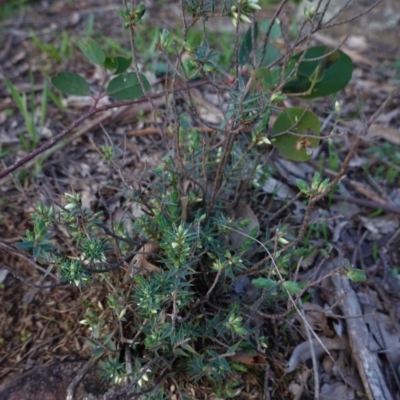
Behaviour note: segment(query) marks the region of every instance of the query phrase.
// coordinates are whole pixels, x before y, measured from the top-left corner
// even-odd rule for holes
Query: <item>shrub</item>
[[[162,398],[162,383],[167,376],[179,376],[179,382],[201,382],[225,398],[234,395],[233,375],[251,368],[234,360],[236,354],[263,354],[268,345],[268,332],[262,319],[271,316],[268,312],[289,306],[286,315],[307,289],[310,282],[297,283],[292,274],[301,258],[314,250],[300,243],[308,226],[312,209],[317,201],[334,189],[346,168],[356,145],[352,149],[336,176],[330,180],[315,174],[310,182],[298,181],[298,186],[306,201],[304,224],[297,230],[287,224],[261,224],[249,203],[261,184],[272,175],[269,163],[271,148],[276,148],[280,157],[301,162],[310,160],[321,139],[319,117],[310,110],[310,99],[331,95],[343,89],[351,79],[352,65],[350,58],[338,48],[310,45],[311,34],[330,25],[323,19],[328,6],[306,9],[303,24],[294,32],[282,32],[279,16],[286,1],[277,4],[274,18],[257,20],[257,13],[261,8],[257,0],[226,1],[220,8],[212,1],[184,0],[182,10],[185,22],[181,31],[162,30],[158,36],[156,64],[139,67],[135,35],[147,24],[144,5],[118,10],[132,38],[132,58],[107,56],[100,45],[91,38],[79,41],[79,48],[89,61],[102,70],[101,93],[94,95],[90,84],[76,73],[60,72],[52,79],[53,85],[66,94],[93,97],[93,105],[86,113],[52,140],[0,174],[4,176],[50,147],[90,116],[108,109],[169,96],[164,109],[154,109],[163,121],[161,128],[165,136],[168,128],[172,134],[172,150],[166,153],[160,165],[151,172],[151,188],[146,193],[141,186],[124,188],[126,197],[140,206],[142,214],[131,218],[129,227],[117,223],[110,225],[104,214],[83,207],[80,193],[66,194],[64,204],[38,205],[33,217],[33,230],[27,232],[18,248],[32,252],[35,261],[57,271],[62,284],[74,284],[82,291],[97,280],[108,289],[107,309],[100,314],[95,307],[89,307],[82,323],[90,328],[91,335],[88,339],[93,357],[99,360],[105,378],[125,386],[107,398],[128,393],[151,392],[153,397]],[[230,63],[226,66],[226,58],[210,39],[206,28],[212,18],[231,18],[235,31]],[[193,89],[206,86],[218,98],[223,114],[219,123],[211,123],[200,115],[193,98]],[[154,92],[148,78],[160,71],[169,83],[162,92]],[[128,342],[135,356],[130,372],[120,352]],[[203,25],[202,40],[198,44],[189,42],[189,33],[199,25]],[[103,147],[104,157],[112,165],[114,154],[113,147]],[[183,110],[177,103],[176,95],[184,93],[189,102]],[[289,107],[285,101],[289,97],[300,99],[297,107]],[[115,101],[99,106],[99,100],[107,95]],[[70,255],[62,243],[68,243],[75,253]],[[299,45],[305,46],[302,51],[294,52]],[[210,133],[201,130],[205,125]]]

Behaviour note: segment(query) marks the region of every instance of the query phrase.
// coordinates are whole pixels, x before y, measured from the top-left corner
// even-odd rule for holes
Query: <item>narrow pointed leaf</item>
[[[242,66],[249,62],[250,54],[251,54],[253,50],[253,28],[254,30],[254,42],[258,41],[257,40],[258,34],[258,24],[256,21],[254,24],[254,28],[251,26],[247,31],[243,39],[239,49],[239,64]]]
[[[70,95],[83,96],[90,96],[91,94],[89,85],[84,78],[77,74],[68,72],[61,72],[51,79],[54,86],[61,91]]]

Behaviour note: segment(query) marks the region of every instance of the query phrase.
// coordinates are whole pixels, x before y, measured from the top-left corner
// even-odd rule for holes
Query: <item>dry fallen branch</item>
[[[356,295],[347,277],[339,274],[336,274],[331,277],[335,288],[335,296],[339,299],[339,305],[345,317],[349,317],[346,321],[350,346],[362,380],[366,394],[369,400],[374,400],[378,399],[387,400],[392,400],[393,398],[386,384],[379,362],[377,353],[372,352],[369,348],[369,334],[365,323],[359,319],[353,318],[362,314],[362,310]]]

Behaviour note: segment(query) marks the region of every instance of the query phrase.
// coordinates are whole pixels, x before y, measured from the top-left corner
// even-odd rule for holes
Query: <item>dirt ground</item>
[[[104,200],[110,209],[117,210],[123,200],[119,173],[109,168],[98,150],[108,142],[96,118],[80,128],[65,144],[46,159],[39,177],[30,179],[23,175],[0,181],[0,263],[14,269],[15,275],[0,268],[0,398],[6,400],[65,399],[67,387],[84,366],[89,354],[86,340],[87,328],[79,323],[84,317],[87,305],[105,302],[106,291],[99,282],[81,293],[76,287],[62,286],[41,290],[29,286],[26,281],[39,285],[58,282],[53,272],[44,280],[44,272],[23,255],[11,249],[26,230],[32,228],[29,216],[38,201],[48,204],[52,201],[59,202],[62,195],[73,191],[82,194],[85,204],[96,210]],[[348,173],[342,183],[348,197],[334,196],[330,204],[320,204],[315,216],[328,219],[339,213],[345,216],[343,222],[332,226],[332,244],[336,250],[366,272],[368,279],[366,284],[355,285],[350,288],[361,304],[358,316],[364,315],[370,346],[378,356],[387,391],[385,399],[400,399],[400,281],[396,273],[400,269],[400,93],[396,93],[371,128],[350,164]],[[11,80],[20,92],[31,90],[30,75],[34,81],[34,91],[43,89],[43,78],[61,70],[82,71],[91,77],[83,58],[60,60],[54,66],[30,40],[30,28],[45,43],[63,31],[75,39],[84,34],[93,15],[93,31],[118,39],[129,49],[129,39],[120,22],[120,17],[112,10],[121,5],[111,0],[100,2],[88,0],[81,2],[33,2],[25,12],[7,18],[2,23],[0,53],[0,75]],[[386,0],[373,10],[348,24],[337,26],[315,35],[315,44],[335,46],[348,37],[343,49],[353,60],[355,67],[351,83],[341,96],[343,119],[342,132],[346,132],[340,157],[344,158],[354,135],[347,133],[356,130],[360,120],[358,104],[362,104],[362,111],[368,119],[400,84],[400,69],[395,68],[396,60],[400,60],[400,1]],[[129,154],[121,172],[127,176],[140,176],[144,170],[157,166],[165,150],[165,142],[151,126],[152,117],[148,106],[143,105],[118,114],[105,115],[101,122],[119,146],[119,152]],[[341,340],[333,344],[331,322],[321,315],[314,320],[314,326],[326,335],[325,344],[347,371],[346,380],[340,377],[330,359],[319,354],[323,367],[320,398],[367,398],[358,372],[360,367],[353,359],[355,348]],[[4,82],[0,79],[0,151],[16,148],[20,140],[17,133],[23,128],[24,122],[13,102]],[[83,105],[72,101],[62,116],[54,105],[49,106],[43,141],[49,139],[81,114]],[[284,378],[288,388],[272,398],[312,398],[305,388],[311,372],[303,369],[289,378]],[[313,163],[302,166],[295,172],[292,164],[276,162],[276,179],[291,190],[296,190],[295,179],[309,176]],[[320,286],[321,305],[305,309],[306,314],[320,313],[326,303],[335,311],[337,321],[344,321],[349,316],[328,299],[337,283],[331,281]],[[94,399],[109,389],[94,372],[81,383],[76,399],[84,399],[90,392]],[[158,2],[149,2],[153,23],[162,26],[172,24],[177,15],[173,1],[167,15],[160,15]],[[357,1],[340,17],[347,19],[374,3],[370,1]],[[370,153],[369,149],[379,146],[390,149],[397,159],[397,164],[385,153]],[[18,153],[1,159],[7,166],[27,153],[19,147]],[[385,178],[397,167],[399,173],[391,183]],[[280,376],[270,376],[270,386],[278,385]],[[239,398],[267,398],[259,393],[253,393]],[[370,214],[378,208],[383,212],[376,218]],[[275,356],[281,359],[291,355],[290,351]],[[303,278],[313,271],[304,268]],[[312,107],[316,113],[320,105],[314,103]],[[27,167],[35,172],[34,162]],[[295,369],[301,358],[292,362]],[[170,390],[170,398],[179,398]],[[357,329],[348,324],[347,330]]]

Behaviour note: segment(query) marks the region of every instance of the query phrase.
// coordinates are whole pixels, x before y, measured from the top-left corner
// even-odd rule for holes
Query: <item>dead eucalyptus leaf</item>
[[[258,354],[239,353],[232,356],[232,360],[246,365],[267,365],[267,362],[265,358],[262,354],[256,353]]]
[[[279,181],[272,177],[269,177],[268,179],[262,187],[262,190],[270,194],[274,194],[278,199],[283,200],[289,199],[293,197],[294,197],[295,193],[288,185],[284,183]]]
[[[305,270],[306,270],[311,267],[314,263],[320,251],[320,249],[319,248],[315,248],[308,256],[302,259],[300,266]]]
[[[311,329],[315,330],[314,331],[322,333],[325,336],[330,337],[334,336],[334,332],[329,326],[324,308],[322,306],[308,302],[303,304],[303,311],[304,309],[306,319]],[[302,329],[305,334],[305,329],[304,324],[302,318],[298,318],[300,323],[302,324]]]
[[[187,196],[182,196],[181,199],[181,207],[182,205],[181,218],[182,222],[186,222],[187,218],[187,210],[189,201],[189,197]]]
[[[161,269],[155,265],[151,263],[147,260],[149,253],[156,253],[159,249],[159,245],[154,242],[148,242],[143,245],[136,255],[133,258],[123,279],[123,284],[127,284],[135,274],[139,273],[140,274],[152,272],[157,272]]]
[[[311,342],[314,348],[314,352],[317,358],[323,355],[326,351],[335,350],[340,350],[348,348],[348,342],[347,337],[343,336],[343,337],[336,336],[335,338],[329,338],[321,336],[318,341],[315,337]],[[310,343],[309,341],[306,341],[296,346],[288,363],[288,368],[287,366],[286,373],[293,372],[300,364],[304,363],[311,358]]]
[[[239,202],[237,206],[230,212],[230,216],[235,220],[240,220],[249,219],[250,221],[248,225],[244,227],[238,232],[232,231],[231,230],[230,234],[231,249],[236,249],[242,245],[247,238],[247,236],[244,236],[250,234],[253,229],[255,228],[259,229],[259,222],[257,217],[250,207],[243,202]],[[241,234],[240,232],[243,232],[246,235]]]
[[[321,392],[319,398],[321,400],[341,399],[342,400],[351,400],[355,399],[355,391],[351,388],[346,385],[342,382],[335,382],[331,383],[322,385]]]

